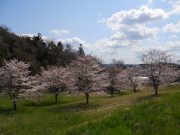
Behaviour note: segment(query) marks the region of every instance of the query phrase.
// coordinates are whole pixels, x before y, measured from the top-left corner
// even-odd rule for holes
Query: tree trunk
[[[155,92],[156,97],[158,95],[158,91],[156,87]]]
[[[154,84],[155,96],[159,95],[158,94],[158,85]]]
[[[12,101],[13,109],[16,110],[17,108],[16,101],[15,97]]]
[[[55,104],[57,104],[58,100],[58,94],[55,94]]]
[[[155,96],[159,95],[158,94],[158,89],[155,85],[154,88],[155,92]]]
[[[115,96],[114,95],[114,91],[112,87],[111,89],[111,97]]]
[[[118,93],[121,93],[121,89],[118,89]]]
[[[89,104],[89,93],[85,93],[86,97],[86,104]]]
[[[136,93],[136,86],[133,86],[134,93]]]
[[[155,92],[155,96],[159,95],[158,94],[158,89],[159,85],[157,81],[157,80],[154,79],[153,81],[153,85]]]

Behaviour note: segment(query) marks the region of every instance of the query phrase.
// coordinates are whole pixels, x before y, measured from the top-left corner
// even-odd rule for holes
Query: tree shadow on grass
[[[0,115],[7,116],[16,114],[14,113],[16,112],[12,109],[3,107],[0,107]]]
[[[151,101],[155,99],[157,99],[165,94],[161,94],[155,95],[153,94],[151,95],[146,96],[142,97],[137,97],[139,98],[135,99],[135,103],[136,102],[139,103],[137,102],[147,101]]]
[[[30,101],[32,102],[27,102],[23,104],[24,106],[31,107],[46,107],[55,105],[59,105],[60,103],[55,104],[54,102],[48,101],[38,101],[40,102]]]
[[[100,105],[96,103],[88,103],[90,104],[82,103],[78,103],[74,104],[71,104],[60,106],[53,107],[52,110],[56,112],[75,112],[86,111],[98,108]]]
[[[32,107],[42,107],[55,106],[65,104],[70,102],[68,101],[59,99],[57,103],[54,102],[52,98],[52,100],[42,100],[44,99],[36,101],[32,100],[26,100],[23,104],[22,102],[23,106]]]
[[[126,91],[115,91],[112,97],[110,93],[107,93],[107,96],[104,98],[110,98],[122,96],[132,94],[132,92]]]
[[[120,96],[132,94],[132,91],[128,91],[122,90],[124,91],[120,91],[116,93],[119,97]]]

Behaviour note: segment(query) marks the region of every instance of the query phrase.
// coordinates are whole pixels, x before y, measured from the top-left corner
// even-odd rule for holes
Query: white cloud
[[[164,26],[163,31],[167,32],[176,33],[180,33],[180,21],[176,22],[178,23],[173,23],[167,24]]]
[[[166,50],[173,51],[173,52],[176,51],[180,52],[180,41],[171,41],[169,42],[168,42],[165,48]],[[178,54],[180,55],[179,52]]]
[[[24,34],[18,34],[16,35],[23,36],[27,36],[32,38],[32,37],[36,36],[36,34],[28,33]]]
[[[80,44],[82,44],[84,49],[85,49],[87,53],[91,53],[89,52],[92,51],[92,46],[87,42],[83,40],[78,37],[73,37],[71,38],[59,39],[56,41],[61,41],[64,45],[69,44],[75,49],[78,49]]]
[[[57,36],[60,36],[70,34],[69,30],[61,29],[53,29],[55,30],[51,30],[49,33],[53,34]]]
[[[25,34],[18,34],[16,35],[23,36],[27,36],[33,38],[31,37],[37,36],[37,34],[27,33]],[[49,40],[49,38],[45,36],[42,36],[42,39],[45,40]]]
[[[170,15],[179,15],[180,13],[180,0],[173,0],[171,1],[169,0],[170,4],[171,2],[172,8],[168,13]]]
[[[150,48],[157,48],[167,50],[173,53],[177,54],[180,49],[180,41],[160,41],[158,34],[164,34],[160,33],[160,29],[156,23],[163,21],[167,19],[171,19],[171,15],[177,14],[178,8],[174,4],[168,12],[162,9],[158,8],[153,9],[148,6],[141,6],[140,8],[127,10],[128,11],[121,11],[113,14],[109,18],[105,18],[101,19],[100,23],[104,23],[107,28],[111,30],[112,34],[111,36],[102,38],[91,44],[77,37],[62,39],[60,40],[65,44],[71,44],[76,50],[79,46],[79,44],[83,44],[84,51],[88,54],[95,55],[103,59],[106,63],[110,63],[113,58],[120,59],[124,59],[126,63],[140,63],[140,57],[142,50]],[[179,32],[179,22],[175,23],[171,23],[164,26],[163,31],[170,32]],[[152,2],[154,1],[149,1]]]
[[[171,54],[176,56],[180,56],[180,42],[179,40],[164,42],[165,43],[160,43],[160,42],[155,40],[155,41],[148,40],[150,41],[146,41],[146,45],[145,46],[143,42],[142,42],[137,46],[134,47],[135,52],[142,52],[142,51],[150,48],[154,48],[159,49],[170,52]]]
[[[169,11],[168,12],[169,17],[170,16],[175,15],[179,15],[180,13],[180,0],[161,0],[162,2],[170,4],[170,6],[171,6]]]
[[[151,5],[154,1],[155,0],[148,0],[148,1]]]
[[[78,37],[71,37],[73,38],[59,39],[65,44],[79,44],[77,45],[81,44],[84,44],[86,42],[82,40]]]
[[[154,38],[159,32],[160,31],[159,28],[155,27],[149,27],[148,25],[152,23],[166,19],[169,17],[167,13],[162,9],[158,8],[159,9],[154,9],[150,8],[147,6],[142,6],[138,9],[131,9],[127,11],[122,11],[115,13],[110,17],[105,19],[104,20],[105,25],[114,33],[112,34],[121,33],[126,39],[127,40],[142,40],[148,38]]]
[[[116,47],[129,46],[133,45],[137,45],[139,41],[143,40],[148,39],[156,38],[158,33],[160,32],[160,29],[157,27],[149,27],[149,24],[166,19],[169,17],[167,13],[162,9],[154,9],[150,8],[147,6],[141,6],[140,8],[136,9],[132,9],[125,11],[121,11],[113,14],[111,17],[107,18],[104,18],[100,21],[103,22],[112,32],[112,36],[110,37],[105,38],[98,41],[95,43],[103,46]]]
[[[109,18],[108,17],[105,21],[105,25],[106,23],[107,27],[114,31],[115,30],[119,30],[125,26],[123,25],[127,25],[131,26],[135,24],[145,24],[157,21],[168,18],[168,14],[162,9],[152,9],[146,6],[142,6],[138,9],[131,9],[127,11],[122,11],[115,13]]]
[[[135,25],[132,27],[128,27],[126,26],[123,30],[123,31],[126,35],[127,38],[131,40],[141,40],[143,39],[156,37],[156,36],[159,32],[159,28],[156,27],[150,28],[146,26],[142,25]]]
[[[157,48],[161,48],[163,47],[158,44],[160,43],[156,40],[158,35],[160,31],[160,27],[155,27],[155,25],[151,25],[161,21],[163,21],[170,18],[169,13],[164,10],[159,8],[155,9],[153,9],[147,6],[141,6],[140,8],[136,9],[131,9],[126,11],[122,11],[115,13],[110,17],[101,19],[101,24],[102,22],[112,31],[112,35],[109,37],[104,38],[97,41],[91,46],[93,46],[93,50],[96,55],[103,59],[108,63],[109,61],[110,63],[113,58],[118,58],[123,59],[128,63],[140,63],[140,59],[139,57],[141,53],[142,49],[146,49],[152,47]],[[151,42],[153,41],[157,41],[155,42]]]

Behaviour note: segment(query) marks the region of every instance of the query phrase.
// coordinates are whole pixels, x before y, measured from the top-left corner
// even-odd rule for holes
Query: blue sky
[[[8,26],[12,31],[18,34],[24,34],[33,35],[39,32],[43,35],[45,39],[58,41],[60,40],[65,43],[71,43],[75,49],[78,47],[79,43],[83,44],[85,52],[89,54],[96,55],[104,60],[105,63],[110,63],[112,59],[122,59],[127,63],[140,63],[141,52],[145,49],[150,48],[160,48],[166,50],[175,55],[180,56],[180,0],[101,0],[0,0],[0,24]]]

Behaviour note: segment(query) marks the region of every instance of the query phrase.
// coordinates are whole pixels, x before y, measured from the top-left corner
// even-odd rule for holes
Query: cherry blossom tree
[[[32,85],[33,84],[31,88],[32,89],[27,89],[24,93],[19,96],[22,98],[23,98],[31,100],[35,100],[39,101],[42,97],[44,94],[44,88],[45,88],[44,84],[43,84],[40,82],[41,78],[39,75],[34,75],[36,76],[30,76],[29,79],[29,83],[30,81]]]
[[[160,84],[168,84],[173,81],[175,80],[176,76],[175,70],[174,69],[171,65],[171,64],[173,60],[171,55],[170,55],[165,51],[160,50],[156,49],[150,49],[145,51],[144,51],[142,55],[142,61],[144,65],[144,71],[147,77],[149,77],[150,80],[155,92],[155,95],[159,94],[158,93],[158,89]]]
[[[141,72],[142,72],[140,67],[130,67],[128,68],[127,68],[123,70],[120,70],[122,71],[116,74],[118,75],[116,75],[114,80],[116,88],[123,89],[132,89],[135,94],[137,91],[137,87],[141,85],[139,84],[142,84],[144,77],[141,76]]]
[[[5,61],[4,60],[4,64],[0,69],[0,84],[2,91],[8,95],[12,101],[12,104],[15,111],[16,109],[16,101],[21,94],[22,94],[28,89],[32,88],[32,82],[30,81],[29,80],[30,71],[28,70],[29,68],[29,64],[27,64],[21,61],[14,59],[15,60]]]
[[[90,92],[99,92],[105,89],[109,86],[108,75],[105,71],[105,69],[99,64],[98,63],[94,57],[90,56],[81,56],[83,57],[79,57],[70,64],[70,69],[73,73],[73,75],[76,81],[76,91],[82,92],[85,94],[86,98],[86,102],[88,105],[89,101],[89,96]]]
[[[112,66],[112,67],[108,69],[109,77],[110,84],[108,88],[108,91],[110,91],[112,98],[114,94],[114,91],[119,90],[120,86],[119,79],[117,75],[122,71],[122,69],[115,66]]]
[[[39,89],[44,90],[42,89],[47,90],[48,90],[55,95],[55,103],[59,102],[58,101],[58,97],[59,93],[68,89],[73,89],[75,81],[74,80],[71,73],[68,68],[59,67],[51,66],[53,67],[50,67],[46,70],[47,69],[43,69],[41,76],[40,75],[39,79],[41,83],[40,87],[39,85],[37,89],[37,90]]]
[[[126,73],[127,79],[126,77],[127,81],[127,85],[131,87],[133,89],[134,93],[136,93],[138,85],[138,78],[139,74],[138,71],[139,73],[139,68],[137,67],[134,67],[126,69]]]

